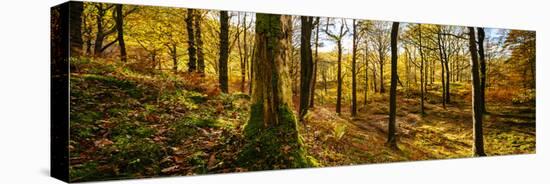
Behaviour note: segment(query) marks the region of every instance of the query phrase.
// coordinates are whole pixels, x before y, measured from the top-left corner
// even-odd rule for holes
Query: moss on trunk
[[[293,113],[287,105],[282,105],[278,107],[279,123],[265,126],[263,122],[263,115],[262,108],[263,104],[258,103],[252,105],[250,118],[244,128],[244,136],[247,141],[239,156],[239,162],[242,166],[252,170],[280,169],[285,168],[295,168],[314,167],[318,165],[317,161],[313,158],[308,156],[303,148],[302,139],[298,132],[296,119]]]

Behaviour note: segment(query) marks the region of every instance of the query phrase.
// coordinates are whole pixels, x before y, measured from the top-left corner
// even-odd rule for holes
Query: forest
[[[534,154],[536,150],[536,51],[536,35],[534,31],[337,18],[133,5],[84,2],[71,2],[69,13],[52,9],[52,39],[66,28],[70,36],[70,117],[69,172],[71,181],[79,181],[238,172],[293,168],[325,167],[377,163],[521,154]],[[68,27],[63,27],[59,19],[69,17]]]

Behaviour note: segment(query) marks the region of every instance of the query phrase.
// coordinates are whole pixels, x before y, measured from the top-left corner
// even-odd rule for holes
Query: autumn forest
[[[52,9],[52,40],[66,32],[70,37],[70,117],[69,172],[71,181],[85,181],[111,179],[238,172],[292,168],[325,167],[377,163],[536,153],[535,99],[536,93],[536,35],[534,31],[337,18],[149,6],[84,2],[70,2],[68,12]],[[60,21],[64,16],[70,20],[66,26]]]

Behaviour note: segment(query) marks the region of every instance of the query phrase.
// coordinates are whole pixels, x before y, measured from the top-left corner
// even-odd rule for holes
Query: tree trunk
[[[176,44],[173,44],[171,49],[173,51],[171,51],[173,62],[173,70],[174,74],[177,74],[178,67],[177,54],[177,49]]]
[[[395,22],[392,24],[391,37],[391,74],[390,97],[390,105],[388,131],[388,137],[387,144],[392,148],[397,148],[396,133],[396,98],[397,78],[398,78],[397,74],[398,54],[397,41],[399,26],[399,22]]]
[[[365,58],[364,56],[365,64],[365,80],[364,103],[365,108],[366,108],[368,100],[368,90],[369,86],[368,73],[369,68],[368,59],[368,43],[366,38],[365,40]]]
[[[247,38],[247,34],[248,30],[246,22],[247,13],[244,13],[243,20],[243,55],[241,58],[241,92],[244,93],[246,81],[246,70],[248,57]]]
[[[446,108],[446,94],[445,75],[444,61],[445,59],[443,55],[443,48],[441,34],[441,29],[439,26],[439,30],[437,34],[438,48],[440,61],[441,67],[441,80],[442,98],[442,105],[445,110]]]
[[[488,111],[486,111],[485,102],[485,98],[486,78],[486,62],[484,48],[485,33],[483,28],[477,28],[478,44],[479,61],[480,65],[480,89],[481,87],[480,93],[480,97],[482,102],[480,106],[481,110],[484,113]]]
[[[303,120],[303,118],[306,114],[307,110],[310,106],[309,104],[310,100],[311,86],[313,74],[313,62],[311,44],[311,40],[313,25],[313,17],[301,16],[301,33],[300,58],[300,101],[299,112],[300,120]]]
[[[123,26],[124,28],[123,17],[124,19],[123,10],[123,5],[121,4],[117,4],[116,7],[116,19],[117,35],[117,39],[119,44],[120,54],[120,58],[123,63],[127,62],[127,56],[125,43],[124,38],[124,33]]]
[[[187,29],[188,41],[187,39],[188,47],[188,55],[189,59],[188,64],[188,72],[195,72],[197,68],[196,67],[196,54],[194,30],[193,20],[194,14],[194,10],[192,9],[188,9],[187,11],[187,15],[185,20]]]
[[[318,56],[319,38],[319,33],[320,19],[318,16],[316,19],[316,23],[315,42],[315,47],[314,60],[315,62],[313,68],[313,78],[311,83],[310,102],[309,101],[310,108],[314,108],[315,91],[317,79],[317,74],[319,58]]]
[[[283,15],[266,14],[256,13],[256,51],[253,62],[254,73],[253,82],[254,83],[251,98],[251,110],[250,117],[244,129],[245,144],[240,154],[238,159],[242,166],[251,170],[261,170],[279,168],[295,168],[308,167],[310,165],[301,144],[297,128],[298,124],[292,111],[292,102],[290,93],[289,78],[287,66],[290,60],[291,38],[292,40],[292,25],[291,16]]]
[[[193,13],[195,13],[195,17],[194,22],[196,44],[197,58],[197,69],[198,73],[204,74],[205,67],[205,63],[203,49],[203,43],[201,33],[201,23],[202,19],[201,15],[201,11],[198,10]]]
[[[380,81],[380,91],[378,92],[382,93],[385,93],[384,83],[383,70],[384,63],[385,57],[384,58],[381,52],[383,51],[378,51],[380,52],[379,57],[380,57],[379,60],[380,58],[379,65],[379,69],[380,77],[379,75]]]
[[[336,113],[340,114],[341,112],[341,106],[342,88],[342,82],[341,69],[342,51],[342,47],[341,40],[338,40],[337,45],[337,50],[338,54],[337,59],[337,98],[336,109]]]
[[[94,56],[97,57],[101,56],[102,53],[101,50],[103,46],[104,37],[103,28],[103,18],[105,14],[105,11],[102,4],[98,4],[97,6],[96,25],[97,32],[96,34],[96,38],[94,44]]]
[[[77,57],[82,55],[82,47],[83,49],[82,42],[83,44],[82,37],[82,20],[83,6],[83,2],[75,1],[71,1],[73,2],[68,2],[70,3],[69,10],[69,18],[70,44],[70,56],[73,57]]]
[[[357,115],[357,97],[356,90],[357,86],[356,81],[356,62],[357,42],[357,28],[356,21],[354,18],[352,22],[353,29],[352,44],[352,61],[351,65],[352,79],[352,90],[351,88],[352,93],[351,112],[351,116],[354,117]]]
[[[472,103],[473,137],[473,156],[485,156],[483,138],[483,126],[482,128],[483,120],[483,113],[481,108],[482,103],[481,94],[481,87],[479,74],[478,57],[478,51],[476,47],[475,30],[473,27],[468,27],[469,31],[469,47],[471,58],[471,65],[472,87]]]
[[[227,11],[220,11],[220,40],[219,63],[219,78],[220,88],[222,92],[227,93],[228,93],[228,69],[229,45],[229,16]]]
[[[420,68],[420,81],[421,87],[420,85],[421,91],[421,114],[423,115],[425,114],[424,105],[425,93],[426,87],[425,89],[426,83],[425,85],[426,81],[425,75],[426,77],[424,70],[424,55],[422,46],[422,33],[421,24],[418,24],[419,32],[419,51],[421,59]]]
[[[378,91],[376,80],[377,82],[376,73],[377,72],[376,69],[375,63],[377,63],[373,61],[373,64],[372,69],[373,67],[372,75],[372,79],[373,77],[372,81],[374,89],[374,92],[379,92],[379,89]]]

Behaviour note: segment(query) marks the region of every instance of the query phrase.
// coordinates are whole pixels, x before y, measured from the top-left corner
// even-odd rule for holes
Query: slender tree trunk
[[[309,101],[310,108],[314,108],[315,91],[317,79],[318,61],[319,63],[318,51],[319,43],[320,19],[318,16],[316,19],[316,25],[315,40],[315,44],[314,63],[315,61],[313,68],[313,78],[311,84],[310,103]]]
[[[195,35],[196,42],[197,60],[197,69],[198,73],[204,74],[205,66],[205,62],[203,50],[203,42],[201,32],[201,23],[202,19],[201,15],[201,11],[197,10],[193,13],[195,13],[194,17],[195,17],[194,21]]]
[[[124,29],[123,31],[124,24],[123,20],[124,16],[123,11],[123,5],[121,4],[117,4],[116,7],[116,19],[117,35],[117,39],[119,44],[120,54],[120,58],[122,62],[127,62],[127,56],[125,43],[124,38]]]
[[[292,110],[292,101],[291,99],[287,65],[290,60],[289,52],[291,48],[292,30],[292,23],[291,16],[284,15],[264,14],[257,13],[256,16],[256,53],[253,62],[254,71],[250,118],[244,129],[245,144],[239,156],[239,162],[245,167],[251,170],[281,168],[293,168],[308,167],[309,163],[303,150],[298,131],[298,125]]]
[[[357,42],[357,28],[356,21],[357,20],[353,19],[353,27],[352,46],[352,61],[351,65],[352,79],[352,90],[351,88],[352,93],[351,112],[351,116],[354,117],[357,115],[357,95],[356,90],[357,86],[356,81],[356,62]]]
[[[246,19],[247,15],[248,14],[244,13],[243,20],[243,51],[244,57],[241,58],[241,92],[244,93],[246,81],[246,70],[248,58],[247,37],[248,27],[247,29]]]
[[[299,112],[300,120],[303,120],[303,118],[306,114],[309,107],[311,88],[312,79],[313,75],[313,62],[311,44],[311,40],[313,25],[313,17],[301,16],[301,33],[300,60],[300,103]]]
[[[383,57],[381,53],[383,51],[379,51],[380,53],[379,69],[380,77],[379,75],[380,81],[380,93],[385,93],[384,83],[383,70],[384,63],[385,57]]]
[[[369,87],[368,72],[369,68],[368,59],[368,43],[366,38],[365,40],[365,59],[364,57],[365,63],[365,80],[364,103],[365,108],[366,108],[368,100],[368,91]]]
[[[446,93],[445,88],[446,90],[445,79],[445,71],[444,65],[445,59],[443,55],[443,50],[441,34],[441,28],[439,28],[439,32],[437,33],[438,47],[439,54],[441,66],[441,80],[442,98],[442,105],[445,110],[446,108]]]
[[[387,144],[392,148],[397,148],[396,131],[396,96],[397,80],[398,76],[397,72],[398,56],[397,40],[399,27],[399,23],[395,21],[392,25],[391,36],[391,74],[390,97],[390,105],[388,131],[388,137]]]
[[[474,141],[473,148],[473,156],[485,156],[484,148],[483,133],[483,126],[482,128],[483,120],[483,113],[481,107],[482,107],[481,90],[480,78],[478,60],[478,51],[476,47],[475,30],[473,27],[468,27],[469,31],[469,47],[471,58],[471,64],[472,86],[472,109],[473,131],[473,137]]]
[[[424,55],[422,46],[422,29],[421,24],[418,25],[419,31],[419,51],[421,59],[420,68],[420,81],[421,87],[420,85],[421,91],[421,114],[424,115],[425,113],[424,107],[424,103],[426,87],[425,88],[426,79],[425,77],[426,75],[424,71]]]
[[[187,15],[185,20],[187,29],[188,41],[187,39],[188,47],[188,55],[189,59],[188,64],[188,71],[191,72],[195,72],[197,68],[196,65],[196,54],[195,41],[193,20],[194,16],[194,10],[192,9],[188,9],[187,11]]]
[[[373,69],[372,74],[372,79],[373,77],[372,81],[374,89],[374,92],[379,92],[379,89],[378,91],[376,80],[377,82],[376,73],[377,73],[375,63],[377,63],[373,61],[373,65],[372,67]]]
[[[98,4],[97,6],[96,25],[97,32],[96,34],[96,38],[94,44],[94,56],[97,57],[101,56],[102,53],[101,50],[103,46],[104,35],[103,30],[103,18],[105,14],[105,11],[102,4]]]
[[[177,49],[176,44],[173,44],[171,49],[171,51],[173,62],[173,70],[174,74],[177,74],[178,67],[177,54]]]
[[[337,45],[338,50],[337,67],[337,98],[336,109],[336,113],[340,114],[341,112],[341,106],[342,88],[342,82],[341,69],[342,51],[342,47],[341,40],[338,40]]]
[[[486,111],[485,102],[485,98],[486,78],[486,62],[484,48],[485,33],[483,28],[477,28],[478,44],[478,49],[480,68],[480,89],[481,87],[480,93],[480,97],[482,102],[480,105],[481,111],[484,113],[488,111]]]
[[[227,11],[220,11],[220,42],[219,65],[219,76],[220,88],[222,92],[227,93],[228,93],[228,69],[229,45],[229,16]]]

